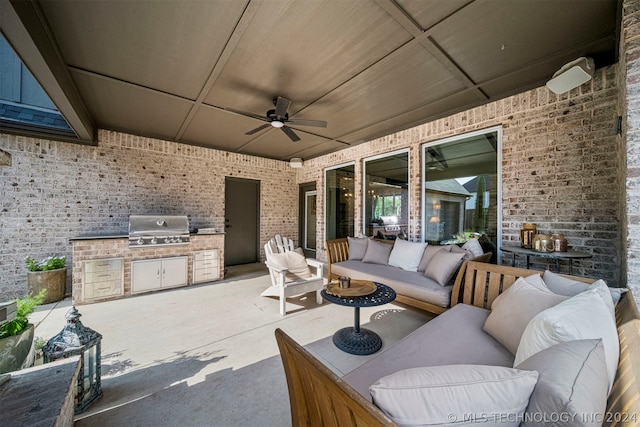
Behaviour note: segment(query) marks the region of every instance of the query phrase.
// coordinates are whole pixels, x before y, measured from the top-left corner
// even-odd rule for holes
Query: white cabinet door
[[[172,287],[183,286],[187,284],[188,257],[177,257],[175,258],[167,258],[162,260],[162,287]]]
[[[131,261],[131,282],[132,292],[143,292],[155,289],[159,289],[161,287],[162,279],[162,261],[157,259],[148,260]]]

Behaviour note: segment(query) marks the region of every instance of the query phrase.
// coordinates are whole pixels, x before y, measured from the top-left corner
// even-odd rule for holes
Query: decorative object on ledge
[[[566,239],[563,234],[556,233],[551,235],[551,239],[553,243],[555,252],[567,252],[568,248],[568,243]]]
[[[12,165],[12,161],[11,154],[5,151],[1,150],[0,151],[0,166],[10,166]]]
[[[532,249],[537,252],[554,252],[554,244],[549,235],[541,234],[537,234],[533,237],[532,244]]]
[[[533,236],[537,235],[537,228],[536,224],[532,223],[525,223],[520,231],[521,245],[524,248],[532,249],[532,244]]]
[[[44,364],[60,359],[80,355],[81,366],[77,384],[77,393],[74,411],[77,414],[82,412],[102,395],[101,386],[101,343],[102,335],[82,324],[78,310],[73,306],[66,315],[67,323],[60,333],[50,339],[43,348]]]

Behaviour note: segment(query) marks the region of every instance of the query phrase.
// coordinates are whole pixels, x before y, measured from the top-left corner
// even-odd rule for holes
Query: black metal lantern
[[[101,386],[101,343],[102,335],[91,329],[84,326],[79,319],[81,315],[74,305],[66,315],[67,323],[60,333],[50,339],[43,348],[43,362],[47,363],[60,359],[80,355],[81,369],[77,382],[77,393],[74,411],[77,414],[82,412],[102,395]]]

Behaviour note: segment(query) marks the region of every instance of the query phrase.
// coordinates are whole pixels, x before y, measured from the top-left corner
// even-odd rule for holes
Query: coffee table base
[[[368,355],[377,352],[382,346],[382,339],[374,332],[364,328],[359,328],[359,332],[355,331],[354,327],[347,327],[339,330],[333,335],[333,343],[341,350],[353,355]]]

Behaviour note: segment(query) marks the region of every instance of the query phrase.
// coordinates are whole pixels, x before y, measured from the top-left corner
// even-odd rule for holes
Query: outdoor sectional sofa
[[[571,339],[541,350],[523,361],[515,360],[518,369],[514,369],[514,355],[483,328],[492,314],[505,321],[505,331],[519,328],[497,312],[508,308],[512,313],[554,297],[548,288],[541,299],[532,299],[530,294],[520,294],[520,289],[539,289],[528,281],[542,278],[544,272],[475,262],[466,262],[454,289],[452,308],[400,340],[342,378],[337,375],[278,328],[276,335],[288,383],[293,426],[371,426],[404,424],[415,425],[469,424],[488,420],[470,417],[463,423],[461,412],[440,413],[450,405],[478,416],[486,405],[487,416],[495,416],[490,425],[530,425],[640,425],[640,314],[630,293],[624,293],[615,307],[615,323],[612,316],[613,302],[607,308],[604,295],[595,291],[598,285],[582,285],[594,280],[572,276],[561,276],[587,289],[536,315],[526,326],[519,346],[523,346],[524,336],[531,333],[536,340],[545,334],[530,326],[543,314],[569,306],[596,303],[601,318],[592,322],[610,324],[611,331],[595,339]],[[489,375],[485,380],[462,383],[463,395],[444,403],[433,396],[415,401],[415,392],[422,393],[423,384],[416,388],[408,387],[406,381],[444,381],[470,371],[472,375]],[[500,398],[520,399],[526,410],[518,420],[490,410]],[[490,388],[504,380],[495,381],[494,372],[507,372],[506,387],[495,395]],[[506,295],[519,295],[532,304],[505,304]],[[440,418],[440,422],[416,421],[421,416]],[[615,357],[610,357],[612,332],[615,343]],[[436,384],[430,392],[448,384]],[[402,419],[403,410],[409,419]]]
[[[489,262],[493,254],[490,252],[484,253],[479,243],[475,245],[475,252],[461,248],[456,245],[438,246],[407,242],[400,239],[393,241],[381,241],[365,238],[349,238],[326,240],[329,280],[334,280],[341,276],[364,280],[379,282],[391,287],[397,294],[396,301],[416,307],[435,314],[444,313],[451,305],[451,296],[455,280],[461,276],[457,274],[466,259],[480,262]],[[476,243],[473,238],[469,243]]]

